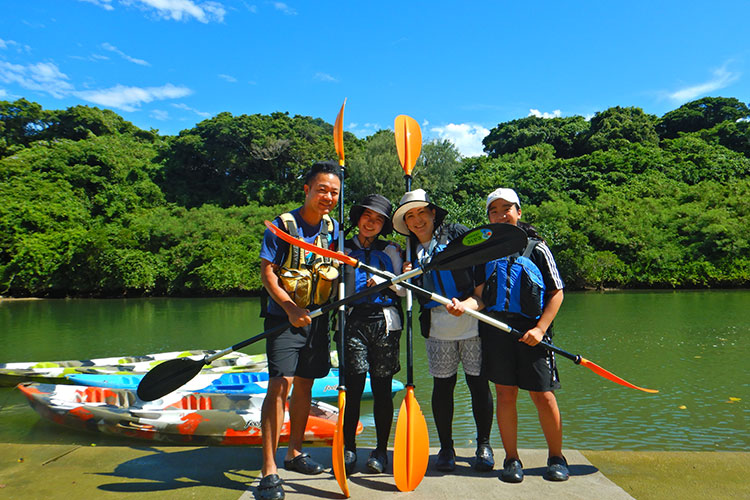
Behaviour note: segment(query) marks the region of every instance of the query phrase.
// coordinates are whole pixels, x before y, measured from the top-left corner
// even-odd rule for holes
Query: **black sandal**
[[[262,478],[257,488],[258,492],[258,498],[261,500],[282,500],[286,497],[282,487],[282,481],[277,474],[271,474]]]
[[[322,465],[314,460],[306,453],[302,453],[291,460],[285,460],[284,464],[285,470],[294,471],[304,474],[311,475],[319,474],[324,470]]]

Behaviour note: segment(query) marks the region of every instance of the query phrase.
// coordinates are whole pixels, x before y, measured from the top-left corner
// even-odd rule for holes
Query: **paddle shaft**
[[[344,338],[346,314],[345,309],[345,304],[339,305],[338,320],[338,327],[340,343],[339,348],[339,390],[346,391],[345,380],[345,347]],[[343,145],[342,143],[340,157],[340,177],[341,181],[339,197],[339,230],[338,251],[344,254],[344,232],[343,227],[344,215],[344,188],[345,168],[343,150]],[[340,300],[345,298],[345,284],[343,279],[340,279],[338,287],[338,296]],[[343,114],[343,106],[341,112]]]
[[[371,287],[318,308],[309,313],[310,318],[315,318],[335,309],[373,293],[376,293],[388,287],[419,275],[429,268],[429,264],[426,268],[416,268],[397,276],[395,276],[375,286]],[[263,339],[277,335],[292,326],[290,322],[286,322],[227,348],[204,358],[203,362],[207,365],[215,360]]]
[[[406,301],[406,339],[407,373],[407,386],[414,386],[413,379],[413,341],[412,318],[413,298],[411,293],[412,289],[410,286],[407,286]],[[411,174],[405,174],[405,187],[407,193],[411,190]],[[411,255],[411,237],[407,236],[406,243],[406,253],[408,259]],[[405,281],[403,285],[411,285],[410,281]]]
[[[464,313],[500,330],[519,338],[523,337],[524,333],[486,314],[470,309],[465,309]],[[431,300],[439,303],[443,305],[447,305],[451,303],[451,299],[429,291],[415,285],[408,281],[404,281],[399,284],[407,289],[407,294],[411,291]],[[547,349],[563,356],[571,360],[577,364],[581,363],[582,357],[568,352],[545,341],[538,343]],[[358,262],[357,266],[368,272],[379,276],[383,278],[390,278],[392,274],[374,267]]]

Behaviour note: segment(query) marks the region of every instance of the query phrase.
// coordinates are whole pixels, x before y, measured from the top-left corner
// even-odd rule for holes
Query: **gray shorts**
[[[458,365],[461,361],[465,373],[471,376],[479,376],[481,372],[482,360],[481,339],[477,336],[468,339],[460,340],[443,340],[430,337],[425,342],[430,375],[436,378],[447,378],[456,374],[458,370]]]

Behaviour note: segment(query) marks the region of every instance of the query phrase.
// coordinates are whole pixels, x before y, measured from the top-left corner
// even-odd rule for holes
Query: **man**
[[[270,298],[265,316],[265,330],[287,322],[293,326],[276,336],[267,340],[267,351],[269,374],[268,390],[263,403],[261,421],[263,462],[262,477],[258,490],[260,498],[264,500],[279,500],[284,498],[282,483],[277,473],[275,457],[285,412],[285,406],[290,388],[294,387],[289,405],[290,437],[283,467],[305,474],[319,474],[324,468],[301,450],[305,428],[311,404],[311,389],[314,379],[325,376],[330,368],[330,347],[328,314],[312,319],[309,311],[327,302],[335,290],[334,284],[338,276],[337,264],[285,243],[266,230],[260,254],[262,282]],[[322,247],[335,248],[339,224],[328,216],[337,204],[340,190],[339,166],[333,162],[319,162],[314,164],[306,177],[304,186],[305,200],[302,206],[275,219],[274,224],[292,234]]]

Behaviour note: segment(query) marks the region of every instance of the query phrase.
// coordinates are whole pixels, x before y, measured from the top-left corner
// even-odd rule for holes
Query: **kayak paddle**
[[[406,394],[400,408],[396,428],[394,447],[394,478],[397,488],[401,491],[414,491],[423,478],[429,461],[429,438],[425,419],[414,394],[413,369],[412,295],[407,288],[406,301],[406,328],[407,372]],[[420,154],[422,145],[421,130],[415,119],[405,115],[398,115],[394,123],[394,132],[399,160],[404,171],[406,193],[411,191],[411,173]],[[410,256],[410,238],[407,237],[406,254]]]
[[[345,368],[345,345],[344,340],[345,318],[345,307],[343,303],[339,308],[338,322],[339,340],[339,356],[338,419],[332,442],[332,466],[335,477],[345,498],[350,497],[345,467],[344,446],[344,435],[343,428],[346,403]],[[346,97],[335,121],[333,135],[334,145],[339,158],[339,163],[341,171],[341,181],[339,197],[339,237],[338,248],[340,252],[344,252],[344,233],[343,229],[344,213],[344,184],[345,158],[343,138],[343,121],[344,109],[346,102]],[[345,296],[345,287],[344,282],[342,278],[339,282],[339,291],[338,298],[342,300]]]
[[[637,386],[612,373],[580,355],[572,354],[543,340],[540,344],[549,350],[571,360],[575,363],[587,367],[598,375],[620,385],[650,393],[656,393],[660,391]],[[520,339],[525,334],[486,314],[466,308],[465,313],[495,328],[511,334]],[[338,259],[347,264],[357,267],[386,279],[392,278],[392,273],[367,265],[356,259],[350,258],[342,259],[334,251],[326,255],[331,258]],[[451,303],[450,299],[419,287],[409,282],[401,282],[400,285],[424,297],[444,305]],[[315,251],[313,246],[303,241],[287,239],[291,243],[299,246],[309,251]],[[516,227],[509,224],[492,224],[488,226],[507,226],[512,228]],[[500,252],[495,258],[499,258],[503,256]]]

